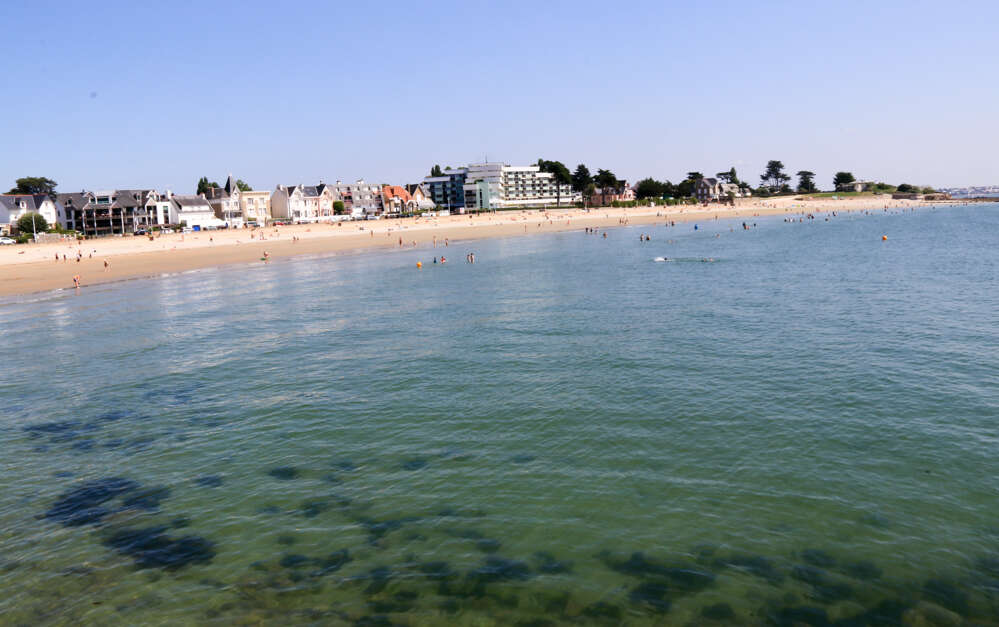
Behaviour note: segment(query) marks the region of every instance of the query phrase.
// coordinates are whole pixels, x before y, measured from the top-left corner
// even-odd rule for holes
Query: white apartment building
[[[571,185],[557,185],[553,173],[541,172],[539,166],[512,166],[501,163],[483,163],[468,165],[464,186],[465,209],[477,210],[501,209],[511,207],[541,208],[546,207],[568,206],[581,201],[581,195],[572,191]]]

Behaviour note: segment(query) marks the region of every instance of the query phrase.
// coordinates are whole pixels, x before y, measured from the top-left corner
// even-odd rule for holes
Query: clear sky
[[[835,170],[850,170],[859,178],[942,186],[999,183],[999,39],[999,2],[861,2],[590,2],[586,1],[288,2],[131,1],[69,2],[10,0],[0,3],[0,74],[7,85],[0,98],[0,184],[6,189],[20,176],[47,176],[59,182],[59,190],[148,187],[190,194],[202,174],[221,182],[229,172],[258,188],[341,179],[401,184],[421,180],[433,164],[456,166],[485,159],[523,165],[543,158],[607,169],[632,181],[648,176],[679,182],[690,169],[710,175],[735,165],[741,177],[756,185],[768,159],[781,159],[789,172],[814,170],[820,187],[828,188]]]

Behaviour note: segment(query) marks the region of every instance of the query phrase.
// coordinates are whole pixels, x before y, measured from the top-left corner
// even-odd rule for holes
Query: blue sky
[[[735,166],[742,178],[756,184],[768,159],[781,159],[791,173],[808,168],[826,188],[835,170],[851,170],[857,177],[940,186],[999,183],[999,115],[999,48],[994,33],[999,3],[991,2],[634,2],[259,2],[11,2],[0,3],[3,37],[0,70],[7,86],[0,101],[0,185],[9,187],[18,176],[39,175],[57,179],[61,190],[148,187],[191,193],[200,175],[221,181],[230,172],[259,189],[336,179],[399,183],[419,181],[433,164],[458,165],[486,158],[521,165],[543,158],[607,169],[632,181],[648,176],[678,181],[691,169],[710,174]]]

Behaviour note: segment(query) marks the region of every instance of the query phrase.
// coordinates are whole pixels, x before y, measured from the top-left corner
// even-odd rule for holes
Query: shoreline
[[[835,211],[850,212],[937,206],[955,203],[898,200],[877,204],[866,198],[795,202],[793,196],[774,199],[744,199],[733,207],[725,205],[654,207],[541,210],[500,212],[495,214],[457,215],[434,218],[411,218],[260,228],[252,236],[249,229],[162,235],[151,241],[144,237],[114,237],[95,240],[55,242],[12,247],[0,247],[0,297],[22,296],[73,287],[73,275],[80,274],[82,287],[203,269],[261,261],[265,250],[272,260],[319,254],[348,254],[388,249],[420,249],[432,256],[464,254],[459,250],[451,251],[449,244],[462,244],[486,238],[570,231],[588,228],[607,229],[622,226],[760,216],[817,214]],[[104,268],[105,259],[111,264],[107,272]],[[78,251],[83,258],[76,262]]]

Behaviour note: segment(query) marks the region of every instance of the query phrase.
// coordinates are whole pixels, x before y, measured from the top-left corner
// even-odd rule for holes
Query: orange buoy
[[[422,268],[422,262],[417,262],[417,268]]]
[[[885,235],[882,236],[882,241],[886,241],[887,240],[887,236]]]

